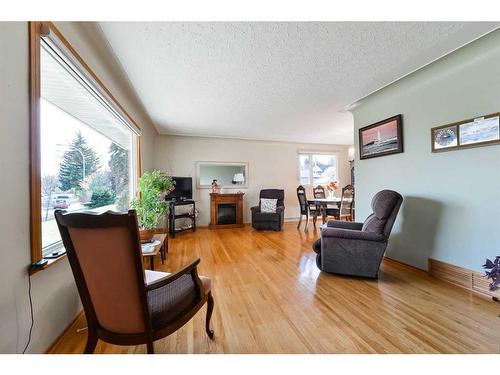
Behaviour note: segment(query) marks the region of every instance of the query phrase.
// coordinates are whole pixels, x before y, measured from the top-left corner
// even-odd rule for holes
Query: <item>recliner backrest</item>
[[[282,189],[261,189],[259,198],[262,199],[262,198],[269,199],[277,199],[277,207],[284,206],[284,190]]]
[[[404,198],[397,192],[390,190],[382,190],[373,196],[371,204],[373,212],[372,214],[368,216],[363,225],[362,231],[378,233],[382,234],[387,237],[389,237],[400,207]]]

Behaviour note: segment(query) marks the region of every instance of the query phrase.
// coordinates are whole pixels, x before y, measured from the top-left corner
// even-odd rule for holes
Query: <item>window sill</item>
[[[28,267],[28,271],[29,275],[32,275],[38,272],[46,269],[50,267],[54,264],[65,258],[66,258],[67,255],[65,251],[64,253],[56,258],[48,259],[47,258],[48,261],[44,266],[40,267],[38,267],[31,265]],[[62,244],[61,243],[60,248],[62,248]]]

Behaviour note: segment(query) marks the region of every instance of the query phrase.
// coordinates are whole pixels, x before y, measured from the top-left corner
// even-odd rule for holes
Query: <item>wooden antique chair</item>
[[[136,213],[133,209],[124,214],[108,212],[102,214],[84,213],[66,213],[57,209],[55,216],[84,309],[88,327],[88,337],[84,353],[93,353],[98,339],[117,345],[134,345],[147,344],[147,353],[154,353],[153,342],[169,335],[184,325],[207,303],[206,324],[205,329],[209,337],[213,338],[214,333],[209,327],[214,304],[212,296],[210,279],[197,274],[198,258],[175,274],[143,270],[142,256],[138,230]]]
[[[317,205],[317,209],[319,210],[322,217],[322,220],[324,224],[326,222],[326,218],[327,216],[338,217],[339,213],[339,208],[330,206],[330,207],[326,204],[320,204],[322,205]],[[323,199],[327,198],[326,197],[325,190],[324,186],[318,185],[317,186],[313,188],[313,192],[314,198]]]
[[[317,198],[322,199],[326,198],[325,190],[323,186],[319,185],[317,185],[317,186],[313,188],[313,192],[314,198]]]
[[[299,222],[297,226],[297,230],[300,226],[302,221],[302,216],[306,216],[305,228],[303,229],[308,230],[309,216],[310,214],[313,218],[314,227],[316,222],[317,217],[320,213],[320,210],[314,205],[309,205],[306,195],[305,189],[301,184],[297,189],[297,195],[299,203],[300,211],[300,215]]]
[[[353,221],[354,213],[353,214],[354,204],[354,186],[349,184],[342,188],[342,196],[339,208],[338,219],[341,220]]]

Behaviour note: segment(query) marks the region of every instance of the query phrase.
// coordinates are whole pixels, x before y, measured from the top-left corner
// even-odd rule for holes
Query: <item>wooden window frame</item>
[[[339,178],[339,169],[338,165],[339,157],[339,152],[335,151],[298,151],[298,177],[299,185],[306,187],[315,187],[313,172],[313,165],[314,164],[310,163],[309,172],[309,182],[306,184],[302,184],[301,179],[301,173],[300,156],[308,156],[311,163],[314,156],[334,156],[335,158],[336,178],[338,182]]]
[[[136,141],[136,147],[137,181],[142,173],[141,153],[140,148],[141,128],[128,113],[93,71],[52,22],[40,22],[28,22],[29,40],[29,69],[30,121],[29,141],[30,161],[30,247],[31,261],[36,262],[42,259],[42,234],[41,207],[41,154],[40,131],[40,109],[41,87],[41,67],[40,63],[41,57],[41,40],[43,36],[53,35],[64,48],[73,61],[78,64],[84,74],[90,78],[99,90],[103,92],[124,116],[129,123],[134,126],[137,132]],[[45,268],[65,257],[65,255],[49,261]],[[31,274],[41,268],[28,267]]]

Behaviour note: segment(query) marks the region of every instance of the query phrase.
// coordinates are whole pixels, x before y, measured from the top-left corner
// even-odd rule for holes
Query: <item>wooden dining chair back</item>
[[[325,189],[323,186],[319,185],[313,188],[313,192],[314,198],[320,199],[324,199],[326,198]]]
[[[300,211],[300,216],[299,221],[297,227],[298,229],[300,226],[302,221],[302,217],[305,216],[306,220],[305,225],[305,230],[308,230],[309,215],[312,215],[314,223],[315,224],[319,211],[315,206],[311,206],[308,201],[306,194],[305,188],[300,184],[297,189],[297,195],[299,203]]]
[[[307,230],[309,215],[309,205],[307,200],[305,188],[301,185],[299,185],[297,189],[297,195],[299,203],[300,213],[298,225],[297,226],[297,230],[300,226],[302,221],[302,217],[305,216],[306,218],[306,222],[305,227]]]
[[[109,212],[100,214],[92,213],[66,213],[57,209],[55,217],[84,309],[88,327],[88,336],[85,353],[93,353],[98,338],[113,344],[124,345],[132,345],[147,344],[148,353],[153,353],[153,341],[170,334],[188,321],[204,303],[212,299],[210,291],[210,283],[199,278],[195,269],[199,259],[175,274],[171,274],[160,272],[144,271],[143,267],[136,212],[132,210],[124,214]],[[211,334],[208,328],[210,317],[207,313],[207,333]]]
[[[308,209],[308,205],[305,188],[301,185],[297,188],[297,195],[299,203],[300,213],[302,215],[308,215],[309,213]]]
[[[353,221],[354,195],[354,186],[349,184],[342,188],[342,194],[341,201],[339,207],[339,220]]]

